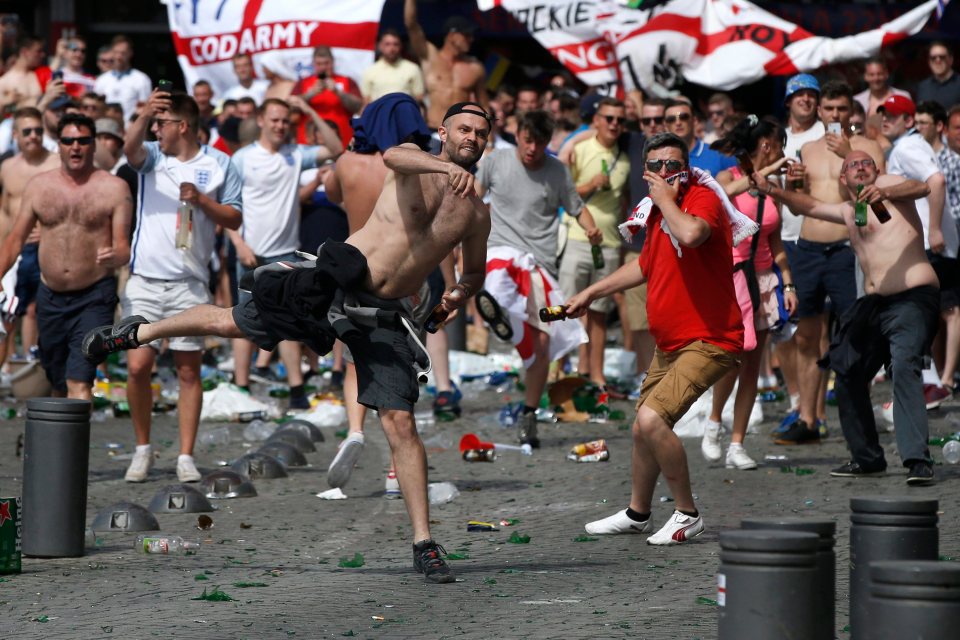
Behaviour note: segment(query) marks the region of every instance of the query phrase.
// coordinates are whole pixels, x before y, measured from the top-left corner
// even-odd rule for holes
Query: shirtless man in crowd
[[[935,478],[928,446],[928,423],[921,375],[923,355],[927,353],[938,326],[940,306],[939,283],[924,250],[924,232],[914,201],[929,191],[926,184],[892,175],[880,175],[874,157],[860,149],[848,153],[843,161],[840,179],[845,202],[828,204],[801,193],[784,191],[755,173],[753,179],[762,191],[808,217],[845,229],[863,271],[865,294],[843,318],[843,323],[829,351],[829,366],[837,372],[836,387],[842,429],[853,459],[830,473],[836,477],[860,477],[884,473],[886,466],[884,451],[879,442],[869,391],[871,382],[880,366],[889,360],[893,378],[895,431],[898,449],[903,465],[908,468],[907,483],[911,485],[931,484]],[[855,223],[855,201],[870,203],[864,225]],[[877,202],[883,202],[891,218],[883,224],[875,213]]]
[[[38,323],[41,362],[56,393],[70,397],[89,400],[96,367],[81,354],[81,342],[88,331],[112,319],[118,300],[114,270],[129,260],[129,230],[133,204],[125,181],[94,167],[95,129],[94,122],[85,116],[68,114],[61,119],[58,129],[61,167],[36,175],[25,187],[18,216],[0,251],[0,274],[12,266],[35,225],[40,226],[39,261],[42,280],[38,292]]]
[[[0,186],[2,190],[0,201],[0,242],[7,237],[14,224],[27,183],[38,174],[56,169],[60,163],[58,156],[43,148],[43,122],[41,112],[33,107],[22,107],[14,114],[14,138],[21,152],[0,164]],[[7,336],[0,345],[0,364],[4,363],[10,350],[14,349],[12,326],[12,318],[5,325]],[[23,336],[25,350],[35,343],[36,336],[35,331],[28,330]],[[21,307],[14,310],[17,315],[22,315],[26,312],[27,300],[21,300]],[[35,235],[29,242],[36,243],[39,237]],[[16,295],[16,291],[7,291],[8,296]],[[0,271],[1,278],[7,271]]]
[[[792,271],[797,289],[799,322],[796,334],[798,384],[800,396],[798,420],[776,439],[776,443],[788,445],[819,442],[826,430],[823,403],[825,379],[817,364],[823,353],[827,322],[825,299],[828,295],[837,318],[853,305],[857,297],[854,255],[849,245],[849,234],[846,227],[812,217],[805,217],[792,261]],[[805,144],[801,150],[802,164],[811,196],[825,203],[838,204],[848,199],[838,181],[842,173],[843,159],[851,150],[865,151],[875,162],[879,174],[884,172],[883,152],[877,143],[860,135],[848,135],[853,99],[851,89],[841,81],[823,84],[818,115],[828,130],[821,139]]]
[[[461,15],[452,17],[445,22],[443,45],[439,49],[428,40],[418,21],[416,0],[404,0],[404,21],[410,40],[411,51],[421,63],[428,95],[427,124],[435,130],[442,125],[444,115],[450,105],[463,101],[473,101],[479,103],[485,110],[489,111],[485,72],[483,65],[475,58],[468,56],[476,26]]]
[[[426,455],[414,423],[413,408],[419,394],[414,361],[422,361],[422,346],[411,347],[411,297],[417,294],[428,275],[462,242],[464,270],[460,280],[442,296],[443,307],[452,313],[482,286],[485,276],[486,243],[490,227],[489,215],[476,194],[470,170],[481,156],[490,132],[490,116],[476,103],[460,103],[450,106],[439,132],[445,147],[439,157],[424,152],[412,143],[387,149],[382,158],[390,172],[368,222],[344,243],[325,242],[314,268],[282,270],[270,264],[254,284],[252,302],[229,310],[204,304],[152,324],[136,316],[90,332],[83,342],[86,355],[96,361],[110,352],[133,348],[162,337],[218,335],[222,337],[248,337],[262,347],[269,347],[281,339],[298,339],[328,350],[335,337],[341,337],[353,353],[358,372],[359,402],[378,411],[397,466],[397,475],[414,531],[414,566],[429,582],[452,583],[455,578],[443,558],[443,549],[430,537]],[[349,333],[324,325],[339,291],[345,299],[341,306]],[[346,298],[355,299],[362,312],[372,308],[377,319],[372,327],[358,319],[352,322]]]

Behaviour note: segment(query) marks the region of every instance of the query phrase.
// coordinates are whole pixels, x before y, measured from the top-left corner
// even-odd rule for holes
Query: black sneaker
[[[413,545],[413,554],[414,568],[419,572],[424,574],[427,582],[438,583],[450,583],[455,582],[455,576],[443,557],[446,553],[445,549],[431,539]]]
[[[540,443],[537,432],[536,413],[521,414],[518,419],[518,432],[519,440],[521,445],[528,444],[533,448],[540,448]]]
[[[875,476],[881,475],[885,473],[885,469],[871,470],[867,470],[863,468],[856,462],[851,461],[833,470],[829,474],[834,477],[842,477],[851,478]]]
[[[476,304],[479,315],[486,321],[495,335],[500,339],[506,342],[512,341],[513,336],[513,330],[509,321],[503,312],[501,307],[490,293],[485,290],[480,290],[476,295]]]
[[[821,440],[821,436],[818,428],[810,429],[804,421],[797,419],[789,428],[789,429],[773,441],[777,444],[784,445],[815,444],[819,444]]]
[[[122,319],[116,325],[103,325],[88,332],[84,337],[81,348],[84,356],[90,362],[99,363],[109,354],[123,350],[134,349],[140,346],[136,338],[137,329],[140,325],[150,323],[141,316],[131,316]]]
[[[906,482],[911,486],[921,486],[933,484],[935,480],[933,467],[930,462],[923,460],[915,461],[910,464]]]

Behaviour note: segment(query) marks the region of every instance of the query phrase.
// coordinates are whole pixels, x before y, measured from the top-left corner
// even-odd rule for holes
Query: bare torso
[[[453,104],[464,101],[480,101],[480,86],[486,76],[483,67],[475,58],[464,58],[452,60],[430,44],[429,54],[421,63],[429,99],[429,107],[427,113],[427,124],[435,130],[441,125],[446,111]]]
[[[354,234],[366,224],[383,190],[385,180],[389,172],[383,161],[381,153],[369,154],[361,154],[353,152],[346,152],[338,159],[332,176],[335,182],[326,184],[329,197],[342,205],[347,214],[350,234]]]
[[[825,137],[802,146],[802,160],[807,169],[807,175],[811,196],[820,201],[833,204],[841,203],[847,199],[846,193],[841,191],[839,179],[844,160],[827,148]],[[842,226],[809,217],[804,217],[801,229],[800,237],[809,241],[827,243],[840,242],[850,238],[847,229]],[[876,143],[862,136],[852,136],[849,141],[853,150],[866,151],[874,160],[880,173],[884,171],[884,160],[882,152]]]
[[[23,70],[11,67],[0,79],[0,105],[16,104],[18,106],[35,106],[37,99],[43,94],[39,81],[35,72],[31,70]]]
[[[367,223],[348,238],[347,243],[357,247],[367,259],[370,275],[365,287],[367,291],[383,298],[394,299],[416,294],[424,280],[457,245],[475,234],[483,234],[484,243],[489,231],[489,216],[476,194],[464,199],[452,193],[447,187],[447,176],[443,174],[428,174],[399,176],[389,171],[381,194]]]
[[[850,203],[844,204],[845,227],[849,234],[852,247],[856,254],[864,274],[864,286],[867,294],[893,295],[914,287],[926,285],[938,286],[938,280],[926,256],[923,239],[923,230],[914,202],[907,200],[883,201],[891,215],[891,219],[882,225],[871,211],[868,216],[868,224],[864,227],[856,227],[854,220],[854,206]],[[876,181],[877,187],[884,187],[887,183],[886,176],[879,176]]]
[[[12,227],[20,208],[23,194],[28,182],[36,175],[56,169],[59,165],[60,161],[57,155],[44,150],[43,155],[33,162],[27,160],[22,153],[14,156],[4,162],[0,168],[0,179],[2,179],[3,191],[0,201],[0,239],[5,238]],[[39,237],[35,232],[27,242],[36,242]]]
[[[130,197],[126,183],[102,170],[95,171],[85,183],[79,185],[71,181],[58,169],[38,176],[29,188],[42,187],[37,193],[31,195],[30,202],[40,228],[39,262],[43,282],[53,291],[74,291],[84,288],[113,273],[112,268],[97,263],[98,249],[112,246],[112,227],[113,213],[119,198]]]

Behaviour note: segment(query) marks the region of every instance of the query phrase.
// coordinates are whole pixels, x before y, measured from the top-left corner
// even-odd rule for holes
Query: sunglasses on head
[[[668,116],[664,119],[667,124],[672,124],[678,120],[685,122],[691,120],[691,114],[686,112],[682,113]]]
[[[36,127],[28,128],[30,127],[21,129],[21,136],[27,137],[34,133],[37,137],[42,136],[43,132],[43,127]]]
[[[641,122],[645,125],[657,124],[661,124],[665,121],[663,116],[659,116],[657,117],[645,117],[641,118]]]
[[[75,142],[82,146],[87,146],[93,143],[95,137],[87,135],[89,136],[69,137],[61,137],[59,142],[65,146],[72,146]]]
[[[656,173],[658,173],[665,165],[668,172],[673,173],[680,172],[684,166],[683,160],[655,160],[651,161],[647,160],[645,164],[647,170]]]
[[[617,116],[607,115],[600,115],[608,124],[619,124],[617,125],[623,124],[626,120],[626,118]]]

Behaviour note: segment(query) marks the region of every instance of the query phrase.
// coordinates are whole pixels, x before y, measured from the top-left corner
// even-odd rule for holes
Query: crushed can
[[[22,539],[22,497],[10,497],[8,498],[0,498],[0,574],[13,574],[21,572]]]
[[[465,461],[472,462],[493,462],[496,457],[495,449],[468,449],[463,452],[462,456]]]
[[[578,444],[573,447],[567,455],[567,459],[576,462],[597,462],[609,460],[609,451],[604,439],[599,439],[594,441]]]
[[[467,531],[474,532],[480,532],[499,531],[499,529],[494,523],[470,520],[467,525]]]

